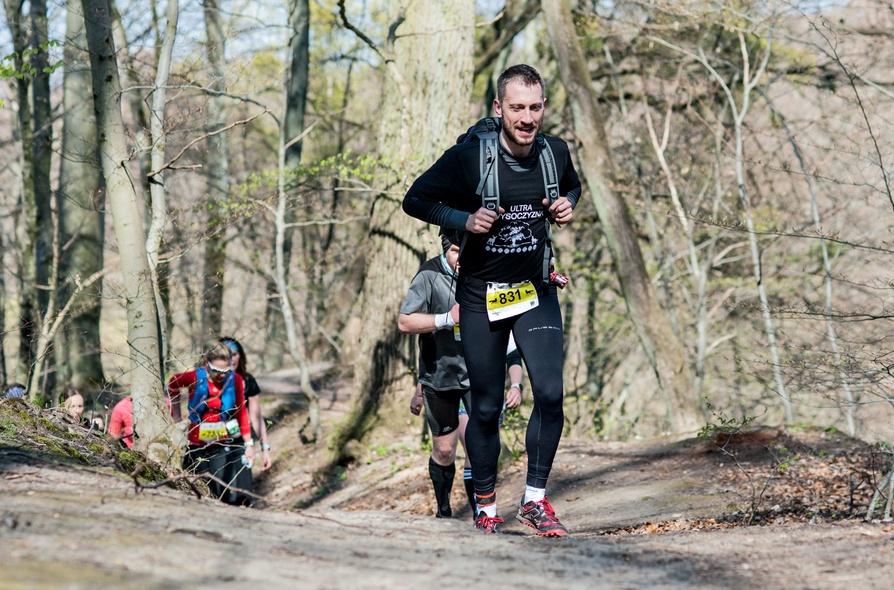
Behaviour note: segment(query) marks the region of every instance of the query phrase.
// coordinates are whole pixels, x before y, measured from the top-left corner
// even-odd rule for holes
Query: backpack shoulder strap
[[[495,212],[499,211],[500,204],[498,170],[496,163],[498,155],[498,143],[501,130],[501,118],[487,117],[480,120],[465,133],[457,139],[457,143],[476,140],[479,146],[479,181],[475,194],[480,198],[482,207]],[[468,240],[468,232],[463,231],[460,246],[460,257]]]
[[[208,389],[208,381],[205,367],[200,367],[195,369],[196,379],[196,384],[189,396],[188,403],[189,418],[191,423],[196,424],[200,423],[207,407]]]
[[[488,117],[482,120],[485,130],[478,132],[480,181],[475,194],[481,197],[482,207],[495,212],[499,211],[499,193],[498,170],[496,163],[498,155],[498,138],[501,127],[500,118]]]
[[[549,206],[558,199],[559,193],[558,174],[554,155],[547,141],[542,135],[537,135],[537,143],[539,147],[539,156],[544,179],[545,190],[548,203]]]
[[[538,134],[537,140],[540,162],[543,175],[547,208],[553,204],[559,196],[558,174],[554,155],[547,141],[543,136]],[[549,216],[545,215],[547,238],[547,246],[544,251],[544,258],[542,268],[543,282],[549,282],[552,262],[552,230]]]
[[[222,420],[226,421],[233,417],[236,404],[235,381],[235,371],[231,370],[227,375],[221,389],[221,408]]]

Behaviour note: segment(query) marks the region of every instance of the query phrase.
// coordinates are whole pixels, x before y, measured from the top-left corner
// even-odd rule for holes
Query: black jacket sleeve
[[[477,198],[475,192],[477,185],[478,165],[477,161],[478,151],[477,143],[473,142],[451,147],[427,170],[414,182],[403,200],[403,211],[409,215],[426,222],[446,228],[462,230],[470,214],[477,210]]]

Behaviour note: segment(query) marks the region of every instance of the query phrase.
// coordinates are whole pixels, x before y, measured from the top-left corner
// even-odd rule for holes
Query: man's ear
[[[493,109],[496,116],[502,118],[502,108],[498,98],[495,98],[493,104]]]

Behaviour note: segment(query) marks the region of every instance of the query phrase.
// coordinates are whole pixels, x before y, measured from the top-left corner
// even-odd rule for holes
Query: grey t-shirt
[[[462,351],[462,344],[455,338],[453,328],[445,328],[419,337],[419,382],[436,391],[446,391],[470,388],[468,375]],[[449,311],[455,304],[456,276],[447,264],[445,256],[441,255],[425,262],[414,277],[400,309],[401,314],[423,313],[428,314],[442,314]]]

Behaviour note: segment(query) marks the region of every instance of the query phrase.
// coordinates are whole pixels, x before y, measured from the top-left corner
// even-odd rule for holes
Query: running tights
[[[495,491],[497,466],[500,451],[499,420],[504,398],[506,348],[512,331],[528,372],[534,404],[525,438],[528,461],[527,485],[545,489],[564,426],[563,399],[563,333],[560,309],[554,288],[540,296],[539,306],[521,315],[490,324],[486,312],[471,312],[461,309],[460,321],[464,354],[469,374],[472,397],[472,407],[466,433],[467,450],[471,462],[475,491],[480,496],[488,496]]]

